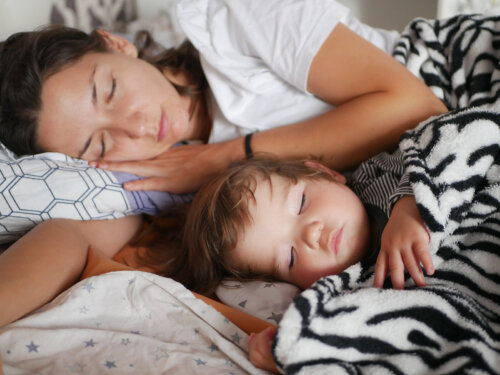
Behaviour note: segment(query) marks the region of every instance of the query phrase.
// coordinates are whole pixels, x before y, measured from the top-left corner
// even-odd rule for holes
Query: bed
[[[444,230],[430,229],[433,234],[434,261],[439,275],[473,267],[482,278],[458,280],[458,284],[468,284],[461,289],[444,277],[436,277],[427,289],[415,289],[407,279],[407,291],[380,290],[372,289],[373,263],[356,264],[340,275],[325,278],[297,296],[299,290],[287,284],[263,282],[235,283],[233,287],[221,286],[216,293],[223,302],[280,326],[273,348],[274,355],[282,371],[290,374],[335,373],[344,374],[393,373],[437,374],[446,373],[500,373],[500,321],[499,258],[493,250],[485,261],[478,261],[473,248],[467,248],[473,258],[464,258],[450,266],[441,246],[453,247],[457,227],[449,226],[444,215]],[[246,354],[248,336],[219,313],[172,280],[141,271],[121,271],[99,275],[83,280],[34,313],[0,330],[0,350],[5,374],[43,374],[158,373],[254,374],[264,373],[251,365]],[[500,20],[494,17],[482,21],[478,18],[461,17],[441,23],[420,20],[413,23],[402,38],[395,52],[395,57],[426,82],[450,109],[458,109],[450,115],[431,120],[406,137],[406,152],[429,146],[428,129],[459,123],[458,119],[468,118],[465,124],[480,125],[476,133],[482,134],[484,124],[491,127],[491,140],[496,140],[499,110],[495,105],[498,94],[498,57],[494,54],[483,64],[475,48],[480,42],[496,47],[496,33]],[[429,326],[437,329],[455,319],[460,334],[452,340],[429,339],[429,329],[414,325],[421,308],[435,303],[432,315],[425,314]],[[119,178],[104,171],[91,185],[90,191],[121,191]],[[25,226],[11,231],[5,239],[10,241],[47,216],[43,211],[32,216],[22,214],[10,215],[17,220],[20,216]],[[423,193],[421,204],[431,212],[425,223],[431,223],[446,206]],[[57,162],[61,155],[43,155],[32,159],[44,170],[64,170]],[[130,207],[131,198],[122,195],[105,215],[126,215],[133,211]],[[423,173],[421,160],[407,156],[408,168],[412,167],[413,184],[417,186]],[[481,186],[496,187],[494,153],[490,167],[485,169]],[[88,173],[101,173],[76,160],[63,159],[63,164],[76,163],[77,179]],[[483,232],[490,232],[489,248],[498,249],[500,245],[490,233],[496,229],[497,219],[493,214]],[[22,171],[26,161],[4,151],[13,171]],[[450,295],[457,296],[465,310],[452,310],[441,301]],[[66,202],[79,216],[91,209],[70,199]],[[461,51],[472,51],[467,59],[463,56],[448,65],[447,57]],[[469,26],[481,21],[483,36],[467,32]],[[30,180],[43,179],[44,172],[32,172]],[[469,283],[488,284],[478,293]],[[103,215],[103,208],[92,203],[96,215]],[[450,358],[452,349],[464,355]],[[439,320],[441,307],[447,318]],[[468,243],[469,239],[460,237],[460,243]],[[462,254],[456,248],[451,257]],[[490,77],[485,89],[485,76]],[[142,202],[150,198],[136,198]]]

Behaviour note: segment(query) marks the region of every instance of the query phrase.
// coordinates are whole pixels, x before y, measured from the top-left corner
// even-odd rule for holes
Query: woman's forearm
[[[342,170],[356,165],[377,153],[394,148],[403,132],[415,126],[420,122],[431,116],[446,112],[446,108],[443,103],[433,96],[420,98],[420,102],[410,95],[394,93],[371,93],[345,103],[338,107],[313,119],[292,125],[276,128],[253,135],[252,146],[254,153],[265,152],[271,152],[283,159],[318,157],[330,167]]]

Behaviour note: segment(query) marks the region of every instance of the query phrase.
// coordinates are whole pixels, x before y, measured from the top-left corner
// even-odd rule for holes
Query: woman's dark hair
[[[89,53],[109,51],[103,37],[96,31],[89,34],[76,29],[62,26],[50,26],[36,31],[16,33],[0,44],[0,140],[5,146],[18,155],[34,154],[46,151],[37,142],[38,117],[42,104],[41,100],[42,86],[46,79]],[[168,68],[174,71],[185,71],[188,75],[191,84],[186,86],[173,85],[181,95],[201,95],[207,86],[196,49],[187,41],[176,48],[160,49],[147,32],[139,32],[137,37],[139,57],[151,63],[160,69]]]

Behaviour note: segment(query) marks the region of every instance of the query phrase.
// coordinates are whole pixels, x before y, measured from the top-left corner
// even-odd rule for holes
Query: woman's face
[[[45,150],[63,153],[87,160],[103,159],[113,161],[140,160],[152,158],[165,151],[178,141],[192,138],[195,126],[190,121],[190,97],[181,96],[164,74],[151,64],[137,58],[132,54],[119,51],[106,53],[91,53],[45,80],[42,90],[42,107],[39,115],[38,142]]]

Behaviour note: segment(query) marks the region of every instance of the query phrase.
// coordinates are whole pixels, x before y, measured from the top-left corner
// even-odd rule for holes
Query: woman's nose
[[[156,135],[156,133],[151,125],[143,123],[137,123],[139,124],[135,124],[128,129],[127,130],[131,137],[132,138],[136,139],[141,138],[148,136],[152,136]]]
[[[118,125],[130,138],[136,139],[146,137],[157,137],[158,131],[158,126],[152,121],[148,121],[142,114],[138,113],[134,113],[129,116],[122,119]]]
[[[304,242],[309,248],[313,249],[317,249],[319,246],[319,242],[323,226],[319,221],[313,221],[306,224],[303,229],[302,236]]]

